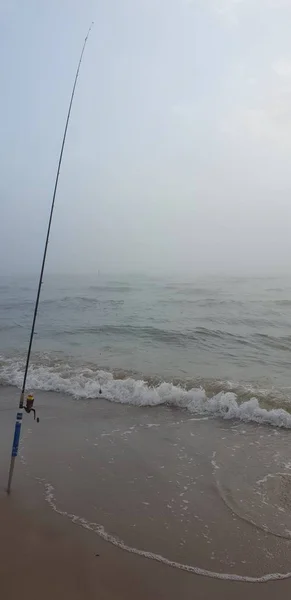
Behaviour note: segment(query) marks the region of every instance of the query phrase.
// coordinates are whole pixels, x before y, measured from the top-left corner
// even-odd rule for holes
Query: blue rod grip
[[[12,450],[12,457],[16,457],[18,455],[19,443],[21,428],[22,413],[17,413],[17,418],[15,426],[14,436]]]

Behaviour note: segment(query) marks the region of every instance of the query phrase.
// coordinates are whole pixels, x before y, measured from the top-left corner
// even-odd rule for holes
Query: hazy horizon
[[[186,271],[170,271],[165,268],[161,268],[158,270],[151,270],[145,271],[135,270],[131,270],[81,271],[80,272],[74,271],[61,272],[45,270],[43,281],[44,285],[52,279],[69,278],[99,279],[105,281],[124,281],[136,278],[153,279],[162,281],[193,282],[200,280],[222,279],[243,279],[260,279],[264,280],[273,279],[286,279],[291,278],[291,271],[276,269],[272,271],[268,270],[247,270],[239,272],[222,270],[212,271],[203,270],[194,272]],[[38,282],[40,271],[36,269],[35,271],[27,272],[20,272],[0,273],[0,279],[12,279],[16,281],[23,279],[35,280],[35,285]]]
[[[25,5],[18,0],[0,1],[2,94],[0,99],[1,117],[1,174],[0,274],[38,273],[40,265],[59,151],[70,94],[81,47],[91,20],[95,22],[86,50],[75,99],[61,173],[45,273],[120,273],[139,272],[194,275],[287,274],[291,266],[290,203],[291,121],[291,0],[155,0],[85,1],[53,0],[49,3],[29,0]]]

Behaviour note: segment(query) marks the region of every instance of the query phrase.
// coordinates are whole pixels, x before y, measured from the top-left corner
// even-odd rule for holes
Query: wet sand
[[[291,591],[291,579],[256,583],[244,582],[243,578],[260,578],[288,574],[290,553],[289,526],[291,531],[289,503],[289,433],[270,428],[215,421],[194,420],[184,413],[167,409],[143,409],[112,404],[102,400],[79,402],[58,394],[36,393],[40,421],[38,425],[25,415],[21,451],[15,474],[13,493],[8,499],[3,491],[0,500],[1,551],[0,581],[7,597],[14,597],[21,592],[23,597],[61,598],[178,598],[245,598],[247,594],[257,598],[286,598]],[[11,405],[17,403],[18,391],[12,388],[1,388],[0,414],[1,450],[0,474],[3,489],[6,483],[14,414]]]

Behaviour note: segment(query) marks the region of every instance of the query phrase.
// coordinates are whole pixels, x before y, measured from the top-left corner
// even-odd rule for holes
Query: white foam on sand
[[[69,394],[77,398],[92,399],[103,398],[109,401],[143,407],[165,405],[184,408],[192,414],[203,416],[217,417],[229,420],[240,420],[246,422],[253,422],[291,429],[291,414],[282,408],[278,407],[268,410],[260,406],[258,399],[254,397],[247,401],[239,403],[236,393],[228,391],[222,391],[209,398],[203,388],[194,388],[187,390],[181,385],[164,382],[156,386],[151,386],[145,381],[129,377],[125,379],[116,379],[110,372],[85,368],[78,368],[64,364],[57,366],[32,365],[29,370],[27,388],[34,390],[54,391]],[[0,370],[0,384],[6,384],[21,387],[23,375],[23,366],[22,362],[2,358]],[[102,385],[102,396],[98,393]]]
[[[197,567],[176,562],[166,558],[161,555],[129,546],[122,540],[105,531],[103,525],[88,521],[84,518],[74,514],[65,511],[58,508],[54,492],[54,487],[49,483],[45,483],[40,478],[39,481],[45,485],[45,499],[53,510],[60,515],[67,517],[75,524],[92,531],[99,535],[104,540],[123,550],[166,565],[170,567],[175,568],[198,575],[217,579],[256,583],[263,583],[269,581],[287,579],[291,577],[291,572],[287,573],[274,573],[266,574],[260,577],[253,577],[234,574],[220,573]]]

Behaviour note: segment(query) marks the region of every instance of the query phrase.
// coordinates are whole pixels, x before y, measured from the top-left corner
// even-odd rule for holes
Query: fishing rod
[[[41,267],[34,311],[31,330],[26,359],[24,374],[14,432],[7,488],[7,493],[10,494],[15,462],[18,452],[23,413],[24,410],[29,413],[33,410],[35,418],[35,412],[33,408],[33,395],[28,396],[25,408],[24,405],[24,398],[29,365],[37,315],[45,265],[53,215],[63,155],[74,96],[84,53],[88,38],[94,23],[92,22],[84,41],[75,77],[71,95],[69,105],[61,147],[55,181],[50,212],[42,262]]]

